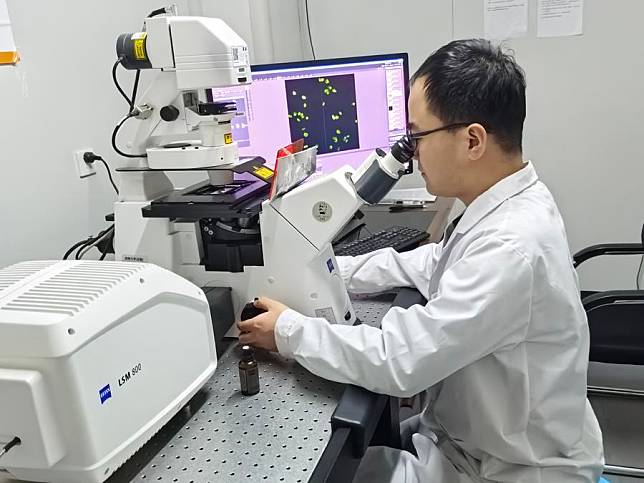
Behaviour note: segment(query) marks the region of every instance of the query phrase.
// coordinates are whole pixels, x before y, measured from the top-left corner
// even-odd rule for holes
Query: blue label
[[[332,273],[334,269],[334,265],[333,264],[332,259],[328,259],[327,262],[327,266],[330,273]]]
[[[109,399],[112,397],[110,385],[108,384],[99,390],[99,394],[101,402],[101,404],[103,404]]]

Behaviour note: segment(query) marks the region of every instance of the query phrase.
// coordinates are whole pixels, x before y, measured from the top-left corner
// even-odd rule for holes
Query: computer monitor
[[[232,120],[233,137],[238,142],[241,156],[261,156],[272,166],[279,148],[303,137],[306,146],[318,145],[318,171],[328,173],[346,164],[356,168],[363,162],[368,153],[377,148],[386,149],[405,133],[407,121],[408,74],[408,57],[406,53],[259,65],[251,66],[253,83],[248,86],[211,89],[207,94],[210,101],[235,101],[240,114]]]

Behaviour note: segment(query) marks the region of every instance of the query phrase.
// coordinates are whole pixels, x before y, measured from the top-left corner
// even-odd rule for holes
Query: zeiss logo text
[[[99,394],[101,402],[101,404],[103,404],[109,399],[112,397],[110,385],[109,384],[99,390]]]

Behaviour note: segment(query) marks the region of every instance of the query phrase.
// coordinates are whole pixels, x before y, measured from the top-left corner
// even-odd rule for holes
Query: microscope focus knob
[[[160,112],[160,116],[164,121],[168,122],[175,121],[179,116],[180,112],[178,108],[173,105],[168,105],[161,108]]]
[[[254,302],[249,302],[244,306],[239,320],[244,321],[253,318],[267,311],[260,308],[255,307]]]

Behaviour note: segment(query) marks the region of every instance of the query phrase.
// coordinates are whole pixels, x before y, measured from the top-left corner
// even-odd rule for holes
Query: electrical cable
[[[102,162],[105,167],[111,184],[117,195],[120,193],[116,185],[112,176],[111,169],[107,163],[101,156],[94,153],[90,151],[83,152],[83,161],[89,165],[97,161]]]
[[[131,114],[128,114],[118,123],[114,130],[112,134],[112,146],[115,152],[120,155],[127,158],[141,158],[139,157],[147,158],[147,154],[139,154],[137,155],[126,153],[120,150],[116,142],[118,132],[124,123],[130,118],[135,117]]]
[[[134,82],[132,96],[131,95],[130,113],[134,110],[138,88],[140,78],[141,70],[137,69]]]
[[[70,248],[67,251],[64,255],[62,259],[66,260],[72,252],[80,246],[85,244],[89,242],[92,238],[93,237],[88,237],[87,239],[80,241],[76,243]]]
[[[101,237],[97,239],[92,243],[84,248],[77,254],[77,260],[81,260],[91,249],[95,247],[102,241],[107,237],[109,237],[114,229],[114,225],[112,225]]]
[[[77,248],[76,255],[75,253],[74,259],[78,260],[79,255],[81,251],[89,245],[93,243],[98,239],[102,237],[109,229],[109,228],[101,231],[95,236],[90,236],[85,240],[76,244],[70,251]]]
[[[148,14],[147,18],[149,18],[167,13],[166,8],[160,8],[154,10],[149,14]]]
[[[106,169],[111,184],[117,195],[119,194],[119,191],[113,179],[112,175],[111,170],[106,161],[101,157],[100,158],[99,156],[98,161],[102,162]]]
[[[130,111],[132,108],[133,102],[127,95],[121,87],[118,81],[117,74],[117,70],[118,66],[122,61],[122,57],[119,57],[113,66],[112,71],[112,78],[115,85],[118,91],[126,101],[130,107]]]
[[[105,241],[104,245],[105,251],[102,251],[97,245],[97,247],[102,254],[100,258],[99,257],[99,261],[103,261],[106,257],[108,253],[108,248],[111,243],[113,247],[113,243],[115,234],[115,230],[113,230],[110,235]]]
[[[644,255],[642,255],[641,259],[637,273],[636,282],[636,286],[637,290],[641,289],[640,283],[642,272],[642,270],[644,266]]]
[[[309,41],[311,49],[311,53],[314,61],[316,58],[313,42],[310,25],[309,10],[308,4],[308,0],[305,0],[305,10],[307,26]]]
[[[0,449],[0,459],[3,456],[14,447],[20,445],[21,443],[21,439],[15,436],[12,440],[1,448]]]

